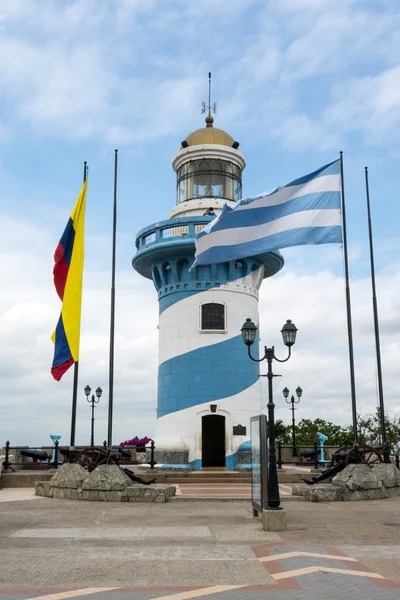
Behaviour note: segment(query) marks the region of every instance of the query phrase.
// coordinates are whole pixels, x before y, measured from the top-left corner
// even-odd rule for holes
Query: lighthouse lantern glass
[[[234,201],[240,200],[241,195],[241,169],[236,165],[228,161],[215,159],[204,158],[204,159],[190,161],[184,164],[178,169],[177,176],[177,202],[179,203],[193,199],[206,198],[221,198]]]

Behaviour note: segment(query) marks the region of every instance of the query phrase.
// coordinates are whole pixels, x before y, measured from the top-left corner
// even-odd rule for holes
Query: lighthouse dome
[[[214,118],[209,114],[205,119],[206,123],[206,127],[198,129],[189,134],[185,140],[188,146],[195,146],[212,144],[232,147],[235,142],[233,138],[226,132],[224,130],[213,127]]]

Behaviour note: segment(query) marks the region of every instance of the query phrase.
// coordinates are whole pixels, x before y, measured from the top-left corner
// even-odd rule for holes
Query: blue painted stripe
[[[250,227],[269,223],[277,219],[300,212],[309,210],[336,209],[340,208],[340,192],[335,191],[329,192],[318,192],[304,195],[275,206],[270,206],[238,211],[232,210],[226,213],[223,220],[219,221],[212,229],[213,233],[221,230],[237,228]],[[206,234],[200,233],[199,238]]]
[[[298,245],[314,245],[330,243],[342,243],[342,226],[330,226],[328,227],[307,227],[288,230],[257,240],[245,242],[241,244],[226,246],[218,246],[212,247],[202,253],[198,259],[204,264],[211,264],[225,260],[233,260],[247,257],[247,256]]]
[[[164,362],[159,366],[158,377],[158,417],[205,403],[212,402],[238,394],[254,384],[259,376],[259,365],[248,357],[247,350],[242,341],[243,336],[239,335],[222,342],[197,349]],[[258,358],[258,344],[254,343],[254,357]]]
[[[172,292],[165,296],[159,297],[159,315],[163,312],[168,308],[176,303],[189,297],[205,291],[204,289],[195,290],[184,292]]]

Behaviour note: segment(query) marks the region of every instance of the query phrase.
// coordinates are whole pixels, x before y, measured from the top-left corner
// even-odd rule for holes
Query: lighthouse
[[[283,258],[277,251],[214,265],[191,267],[194,261],[195,240],[199,232],[219,214],[225,203],[232,206],[242,197],[242,174],[246,164],[244,155],[239,151],[239,143],[226,132],[214,126],[214,120],[209,105],[205,126],[192,132],[183,141],[172,162],[176,177],[176,200],[167,218],[142,229],[136,236],[136,253],[132,260],[133,268],[142,276],[152,280],[157,291],[159,306],[159,354],[157,416],[155,445],[157,463],[173,468],[188,467],[198,470],[206,467],[236,469],[240,452],[247,448],[250,435],[250,418],[261,413],[262,406],[259,365],[249,359],[240,331],[247,317],[258,324],[258,304],[260,287],[264,279],[272,276],[283,267]]]

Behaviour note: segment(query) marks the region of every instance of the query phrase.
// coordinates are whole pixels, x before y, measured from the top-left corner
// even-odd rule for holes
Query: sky
[[[215,125],[229,132],[239,144],[248,164],[243,174],[243,195],[255,195],[313,171],[344,153],[350,276],[358,411],[364,414],[374,411],[378,403],[364,171],[369,166],[370,188],[381,337],[385,406],[392,417],[400,411],[398,380],[400,357],[400,191],[400,10],[394,0],[177,0],[0,0],[0,18],[0,443],[46,445],[52,432],[62,434],[61,443],[69,444],[73,368],[57,383],[49,374],[54,351],[50,337],[60,313],[60,303],[52,282],[53,254],[81,187],[84,161],[88,161],[89,177],[76,443],[89,443],[91,412],[82,388],[88,385],[105,390],[96,411],[96,443],[102,443],[107,431],[113,180],[114,149],[119,149],[116,298],[115,375],[113,442],[155,434],[158,336],[158,301],[152,282],[141,278],[131,267],[137,231],[166,217],[175,203],[175,175],[170,164],[188,133],[202,126],[201,103],[208,95],[208,72],[212,71],[212,100],[218,103]],[[274,380],[276,415],[289,424],[291,415],[280,390],[287,386],[292,393],[299,384],[304,391],[295,418],[322,418],[343,425],[352,423],[342,248],[338,245],[284,249],[285,266],[280,273],[263,283],[259,301],[261,344],[275,345],[278,356],[286,355],[279,331],[289,317],[299,329],[291,360],[274,368],[282,377]]]

